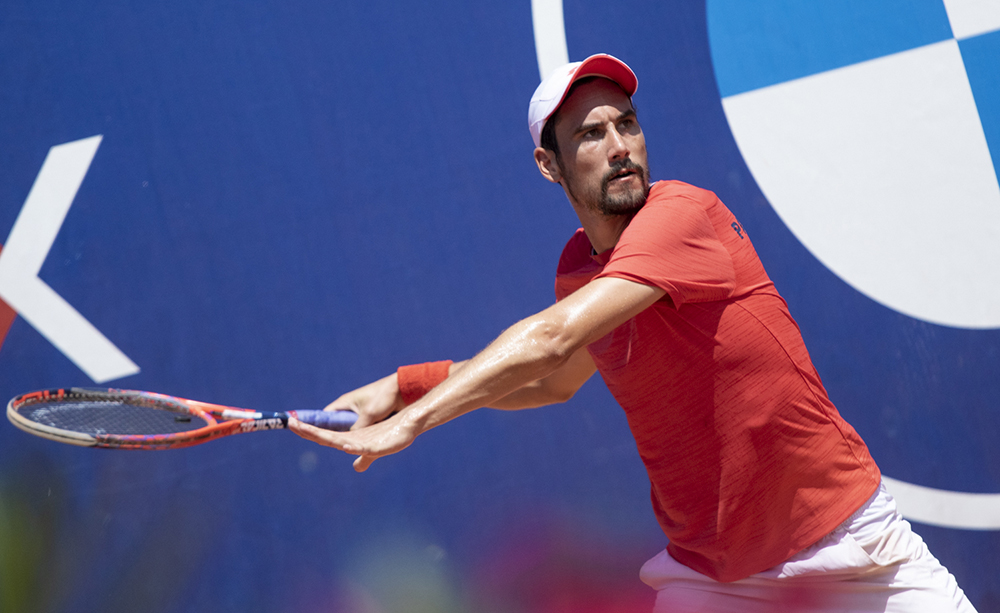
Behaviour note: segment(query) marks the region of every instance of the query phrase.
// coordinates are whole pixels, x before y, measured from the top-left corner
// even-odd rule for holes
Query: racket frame
[[[14,425],[28,433],[58,442],[87,447],[154,450],[188,447],[233,434],[262,430],[287,428],[288,420],[296,412],[261,412],[175,397],[157,393],[132,390],[70,388],[37,391],[15,397],[7,405],[7,417]],[[90,434],[48,426],[28,419],[18,412],[21,407],[34,404],[65,401],[91,400],[120,401],[206,420],[206,425],[186,431],[167,434]]]

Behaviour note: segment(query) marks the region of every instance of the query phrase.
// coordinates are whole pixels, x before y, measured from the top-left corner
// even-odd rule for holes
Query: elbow
[[[533,331],[531,343],[535,350],[538,361],[546,366],[546,370],[554,370],[564,364],[575,352],[579,348],[568,328],[562,321],[543,319],[532,324]]]
[[[549,396],[552,404],[558,404],[567,402],[573,398],[577,390],[575,389],[557,389],[549,391]]]

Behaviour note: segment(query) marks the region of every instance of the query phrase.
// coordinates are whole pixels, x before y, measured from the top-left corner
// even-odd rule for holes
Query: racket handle
[[[288,413],[304,423],[325,429],[337,431],[348,431],[358,418],[357,414],[352,411],[346,410],[323,411],[321,410],[302,410],[298,411],[291,411]]]

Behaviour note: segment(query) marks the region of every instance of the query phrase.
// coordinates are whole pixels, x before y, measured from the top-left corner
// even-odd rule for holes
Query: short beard
[[[649,173],[646,167],[636,164],[629,158],[625,158],[614,163],[602,179],[600,200],[596,203],[596,209],[606,215],[612,216],[633,214],[643,207],[647,199],[649,191]],[[632,189],[617,195],[609,196],[608,191],[609,182],[622,170],[630,170],[637,173],[641,182],[641,187],[637,189]]]
[[[612,164],[608,172],[602,177],[600,192],[595,189],[586,189],[581,193],[585,198],[580,198],[572,187],[573,177],[567,174],[560,160],[557,156],[557,163],[565,180],[565,187],[571,198],[576,202],[606,216],[617,216],[633,214],[643,207],[648,196],[649,188],[649,172],[647,167],[636,164],[629,158],[622,159]],[[642,185],[640,189],[631,189],[626,192],[613,196],[608,195],[608,186],[611,180],[622,170],[632,170],[638,174]]]

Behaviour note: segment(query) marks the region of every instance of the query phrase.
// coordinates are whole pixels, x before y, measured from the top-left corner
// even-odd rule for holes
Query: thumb
[[[362,472],[366,471],[375,460],[379,456],[369,455],[361,455],[354,461],[353,466],[356,472]]]
[[[351,430],[358,430],[371,425],[377,423],[368,412],[360,410],[355,410],[355,412],[358,416],[356,422],[352,425]]]

